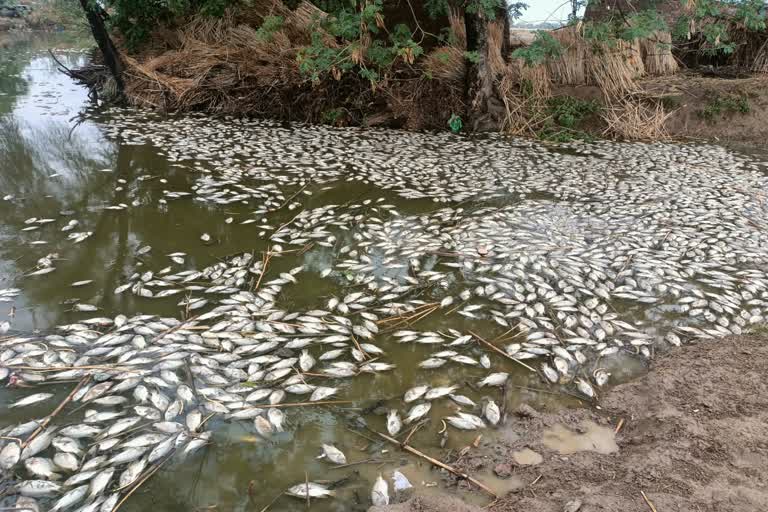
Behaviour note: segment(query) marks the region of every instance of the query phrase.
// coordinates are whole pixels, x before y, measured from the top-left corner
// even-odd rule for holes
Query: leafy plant
[[[275,33],[279,31],[283,26],[284,22],[284,17],[269,15],[264,18],[261,26],[256,33],[256,37],[261,40],[269,41],[273,38]]]
[[[600,106],[595,100],[583,100],[570,96],[557,96],[549,99],[547,103],[547,112],[557,124],[565,128],[573,128],[579,124],[589,116],[599,112]]]
[[[743,114],[747,114],[751,111],[751,107],[749,100],[746,96],[741,95],[739,96],[718,96],[713,99],[703,108],[696,113],[702,118],[711,121],[723,114],[731,114],[736,113]]]
[[[453,113],[448,121],[448,125],[453,133],[458,133],[462,130],[463,126],[463,122],[461,118],[457,114]]]
[[[512,57],[523,59],[526,65],[531,66],[541,63],[548,59],[560,56],[562,52],[562,47],[559,41],[552,36],[549,32],[541,31],[537,31],[534,40],[531,45],[516,50],[512,53]]]

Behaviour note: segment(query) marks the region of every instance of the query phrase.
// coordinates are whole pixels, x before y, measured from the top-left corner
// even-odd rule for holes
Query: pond
[[[319,127],[202,115],[172,116],[96,105],[56,67],[46,50],[51,48],[67,68],[87,63],[86,46],[65,36],[27,36],[0,45],[0,353],[2,453],[9,456],[3,482],[36,497],[45,511],[71,490],[72,508],[139,510],[299,510],[308,507],[304,498],[285,495],[284,490],[311,480],[337,495],[309,500],[314,510],[365,510],[371,503],[371,488],[380,473],[393,495],[392,473],[399,469],[416,488],[445,484],[440,474],[377,435],[412,415],[397,437],[435,458],[446,459],[482,434],[492,438],[496,421],[515,429],[505,414],[524,402],[546,407],[593,406],[604,388],[639,375],[656,353],[688,342],[710,342],[763,323],[768,309],[768,167],[765,155],[738,153],[714,145],[573,143],[555,146],[514,139]],[[17,462],[10,447],[32,435],[43,448]],[[347,466],[320,459],[325,443],[344,452]],[[500,494],[507,484],[487,473],[476,476]],[[41,434],[35,425],[63,403],[64,407]],[[57,485],[24,483],[49,478],[51,471],[61,477]],[[76,467],[51,464],[68,460],[76,454]]]

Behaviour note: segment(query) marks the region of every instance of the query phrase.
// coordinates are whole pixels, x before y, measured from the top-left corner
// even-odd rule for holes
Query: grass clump
[[[566,142],[574,140],[593,140],[593,137],[582,129],[584,122],[601,111],[601,107],[599,103],[593,100],[584,100],[570,96],[558,96],[547,99],[544,114],[547,119],[542,128],[538,131],[537,135],[540,139],[555,142]]]
[[[749,99],[745,96],[742,95],[738,96],[717,96],[697,112],[701,118],[712,121],[722,115],[739,113],[743,115],[748,114],[751,110]]]

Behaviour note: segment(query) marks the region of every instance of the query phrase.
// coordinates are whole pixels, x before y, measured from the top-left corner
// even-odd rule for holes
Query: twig
[[[363,464],[376,463],[393,463],[398,461],[392,459],[379,459],[372,458],[366,459],[361,461],[335,466],[330,467],[331,470],[335,470]]]
[[[263,277],[266,273],[269,262],[271,258],[271,252],[269,251],[263,255],[263,262],[260,274],[258,279],[255,285],[251,291],[256,291],[259,287]]]
[[[116,512],[141,485],[157,472],[172,456],[171,454],[153,468],[147,471],[147,474],[140,480],[134,486],[112,510],[111,512]]]
[[[285,491],[284,491],[276,495],[274,499],[259,511],[261,512],[266,512],[279,498],[283,495]]]
[[[401,449],[426,460],[432,464],[448,471],[453,474],[474,484],[495,498],[497,498],[496,492],[494,492],[484,484],[465,473],[463,473],[449,465],[442,462],[429,456],[407,444],[401,444],[395,439],[385,434],[371,430],[374,433],[391,443],[401,447]]]
[[[535,373],[536,371],[535,369],[519,360],[514,358],[508,354],[497,347],[488,342],[474,332],[470,331],[468,332],[475,337],[482,343],[491,349],[498,353],[504,357],[517,363],[531,371]]]
[[[317,401],[315,402],[304,402],[294,403],[274,404],[270,404],[258,405],[259,408],[272,408],[295,407],[317,405],[347,404],[355,403],[352,401]]]
[[[73,398],[76,393],[90,380],[91,376],[89,375],[82,379],[74,389],[65,398],[54,411],[47,416],[41,423],[39,427],[29,436],[21,446],[22,449],[29,445],[39,433],[43,431],[51,421]]]
[[[641,489],[641,494],[646,503],[651,510],[653,512],[657,512],[657,510],[653,504],[642,490]]]

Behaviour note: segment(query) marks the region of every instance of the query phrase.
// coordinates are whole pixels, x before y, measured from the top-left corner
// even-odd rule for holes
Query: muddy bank
[[[498,440],[471,451],[460,464],[463,469],[475,473],[492,469],[497,475],[516,481],[515,490],[491,504],[489,510],[500,512],[523,510],[530,512],[603,511],[686,511],[748,512],[768,510],[768,386],[764,377],[768,371],[768,340],[763,337],[735,337],[711,343],[704,342],[671,352],[659,358],[644,378],[612,388],[599,402],[602,410],[582,409],[551,413],[524,408],[509,415]],[[388,509],[373,507],[372,511],[482,510],[472,505],[456,505],[452,496],[416,496],[406,503]]]
[[[654,77],[639,81],[640,96],[660,100],[669,116],[665,123],[665,132],[674,140],[702,140],[723,143],[763,147],[768,139],[768,75],[758,75],[730,78],[707,76],[692,72],[684,72],[666,77]],[[555,96],[571,96],[578,99],[595,101],[605,108],[601,90],[596,86],[559,86],[552,89]],[[605,136],[606,124],[601,120],[578,127],[597,138]]]

